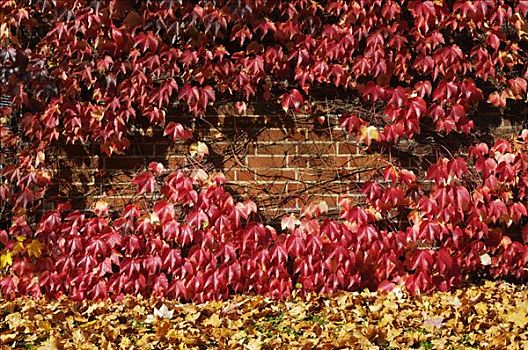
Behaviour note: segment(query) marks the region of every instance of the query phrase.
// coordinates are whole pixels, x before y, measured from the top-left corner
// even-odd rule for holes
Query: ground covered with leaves
[[[407,348],[440,349],[488,348],[493,349],[528,349],[528,287],[500,282],[488,282],[479,286],[474,285],[449,293],[438,293],[428,296],[411,297],[397,289],[387,294],[367,292],[355,293],[343,292],[330,297],[311,295],[302,298],[293,296],[289,301],[276,301],[258,296],[239,296],[223,302],[210,302],[203,304],[181,304],[173,301],[127,297],[118,302],[85,302],[77,304],[65,298],[57,300],[19,298],[12,301],[2,300],[0,307],[0,342],[4,348],[29,349],[200,349],[216,348],[269,349],[275,348],[316,349],[350,348],[355,349],[403,349]]]

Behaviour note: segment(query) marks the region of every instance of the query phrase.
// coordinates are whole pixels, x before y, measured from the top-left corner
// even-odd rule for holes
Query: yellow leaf
[[[510,312],[503,317],[505,321],[512,323],[516,326],[521,328],[525,328],[525,327],[528,323],[528,302],[517,302],[514,311]]]
[[[194,310],[192,310],[186,315],[185,320],[189,322],[194,322],[200,317],[201,313],[201,312]]]
[[[372,143],[373,139],[375,141],[379,140],[379,133],[376,127],[374,126],[362,126],[360,130],[359,141],[364,143],[368,146]]]
[[[119,345],[120,348],[123,349],[132,348],[132,342],[127,336],[123,336]]]
[[[94,210],[97,215],[106,215],[108,214],[109,206],[110,208],[109,203],[102,199],[100,200],[99,200],[95,203]]]
[[[302,304],[298,304],[298,305],[292,307],[289,311],[289,315],[293,317],[293,318],[297,320],[301,320],[305,318],[306,316],[306,306]]]
[[[513,64],[517,63],[517,59],[511,54],[505,51],[500,51],[499,54],[499,58],[502,62],[504,64]]]
[[[218,314],[214,313],[209,319],[204,320],[203,324],[206,326],[211,326],[216,328],[220,326],[222,323],[222,321]]]
[[[246,343],[246,347],[251,350],[260,350],[262,347],[262,342],[258,339],[252,338]]]
[[[0,256],[0,268],[4,268],[4,267],[12,265],[12,252],[8,251],[9,252],[6,252]]]
[[[192,157],[198,156],[200,159],[209,154],[208,146],[204,143],[199,141],[199,142],[191,144],[189,148],[190,153]]]
[[[517,311],[517,312],[509,314],[507,320],[511,322],[520,328],[524,328],[528,323],[528,317],[525,312],[519,311]]]
[[[160,223],[159,216],[155,213],[150,213],[149,218],[145,219],[147,220],[151,220],[149,221],[156,225]]]
[[[379,321],[378,323],[378,327],[385,329],[386,329],[387,325],[391,325],[394,320],[394,317],[389,313],[385,313]]]
[[[23,239],[21,240],[18,239],[21,236],[18,236],[17,239],[17,240],[11,248],[11,253],[15,255],[24,250]]]
[[[33,256],[36,258],[40,257],[40,256],[42,253],[43,246],[37,239],[33,239],[31,243],[27,245],[27,250],[28,254],[30,257]]]
[[[85,328],[90,327],[96,323],[97,321],[98,320],[94,320],[90,321],[80,325],[79,327],[81,328]]]
[[[38,321],[36,322],[38,326],[39,330],[42,330],[49,333],[50,332],[53,330],[52,326],[49,321],[43,320],[42,321]]]
[[[487,314],[489,312],[488,307],[489,306],[482,302],[480,302],[476,304],[475,303],[474,307],[478,314],[478,315],[483,316]]]

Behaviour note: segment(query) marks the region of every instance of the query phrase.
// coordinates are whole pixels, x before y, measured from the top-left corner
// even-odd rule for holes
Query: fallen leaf
[[[443,317],[434,317],[436,318],[426,319],[423,323],[423,325],[426,326],[432,326],[437,328],[441,328],[443,326],[444,322],[443,323],[444,319]]]
[[[204,326],[211,326],[216,328],[220,326],[222,324],[222,320],[219,316],[219,315],[215,313],[211,317],[203,321]]]

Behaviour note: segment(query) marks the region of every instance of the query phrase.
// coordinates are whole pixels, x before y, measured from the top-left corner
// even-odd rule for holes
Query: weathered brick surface
[[[386,164],[377,156],[361,154],[361,149],[341,129],[337,128],[335,117],[331,126],[322,127],[313,123],[313,117],[307,116],[300,123],[283,120],[282,115],[258,115],[255,110],[255,115],[241,117],[226,115],[209,117],[209,123],[197,121],[194,133],[197,138],[208,145],[210,152],[206,164],[208,170],[222,171],[226,176],[229,187],[237,198],[252,197],[269,217],[277,217],[289,211],[297,210],[303,205],[313,201],[325,200],[331,207],[335,207],[342,195],[357,196],[359,187],[358,182],[363,181]],[[192,164],[188,144],[181,142],[174,143],[163,137],[159,129],[147,135],[132,141],[132,145],[126,154],[107,157],[95,149],[67,146],[57,152],[60,160],[56,169],[63,179],[57,182],[56,196],[73,199],[75,206],[80,208],[93,206],[97,200],[104,199],[117,209],[131,202],[142,201],[141,197],[134,196],[134,187],[131,183],[135,172],[143,170],[152,161],[161,162],[170,169],[185,168]],[[186,119],[173,116],[172,120]]]

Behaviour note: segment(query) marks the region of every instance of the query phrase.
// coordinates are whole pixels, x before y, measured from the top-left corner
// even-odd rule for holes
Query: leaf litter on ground
[[[225,301],[214,301],[203,304],[182,303],[168,300],[127,296],[120,302],[100,301],[88,301],[76,303],[66,298],[55,300],[20,298],[13,300],[0,300],[0,343],[3,349],[173,349],[272,349],[276,348],[307,349],[476,349],[528,349],[528,286],[488,281],[481,285],[470,286],[454,291],[410,298],[400,288],[388,293],[365,292],[341,292],[329,297],[312,294],[301,297],[294,294],[290,300],[278,301],[258,296],[237,296]]]

